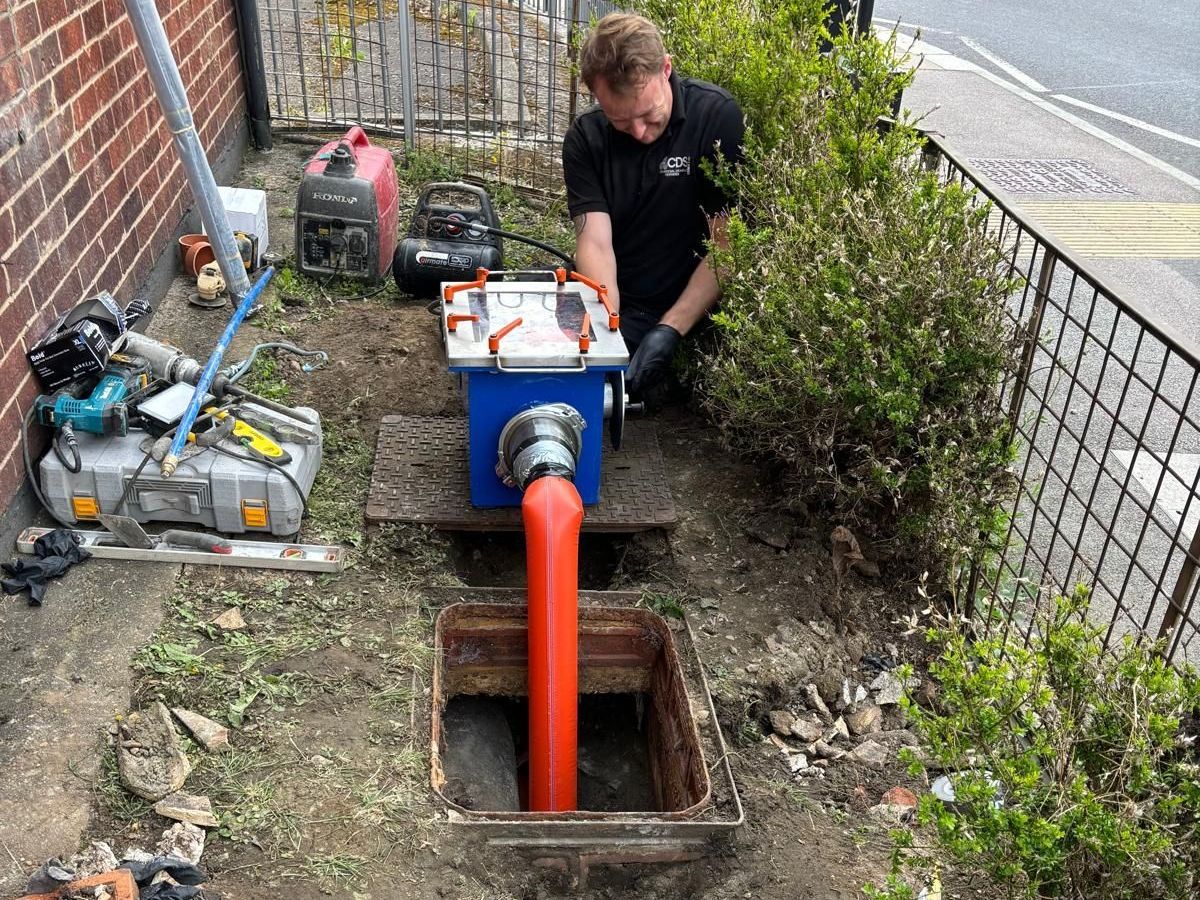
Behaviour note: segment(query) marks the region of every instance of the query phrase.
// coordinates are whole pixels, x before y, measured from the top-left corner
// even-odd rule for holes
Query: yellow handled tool
[[[241,445],[253,456],[284,466],[291,461],[291,455],[272,439],[240,419],[234,417],[233,422],[232,438]],[[209,406],[204,411],[218,420],[224,420],[230,417],[231,413]],[[189,440],[195,440],[194,434],[189,434]]]

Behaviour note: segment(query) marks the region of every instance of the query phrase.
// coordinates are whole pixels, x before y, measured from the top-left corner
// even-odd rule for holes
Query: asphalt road
[[[1200,11],[1195,0],[1062,0],[1056,3],[1033,0],[986,2],[979,0],[876,0],[874,14],[876,25],[901,23],[900,32],[910,35],[919,27],[924,40],[1023,86],[1192,176],[1200,177]],[[1082,102],[1138,121],[1151,128],[1137,126],[1078,105]],[[1193,143],[1154,132],[1152,127],[1168,131]]]

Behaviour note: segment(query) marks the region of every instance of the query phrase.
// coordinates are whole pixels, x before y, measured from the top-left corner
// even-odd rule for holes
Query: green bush
[[[737,97],[748,117],[745,162],[736,172],[719,172],[739,201],[729,225],[729,247],[712,251],[724,292],[716,322],[720,339],[697,363],[701,397],[731,446],[782,464],[791,491],[879,538],[899,539],[900,548],[943,573],[984,533],[997,529],[1011,450],[995,390],[1014,347],[1003,305],[1011,287],[999,275],[1002,253],[984,228],[988,209],[958,185],[943,186],[919,164],[919,135],[904,122],[887,131],[876,126],[910,76],[894,72],[895,45],[872,36],[834,36],[832,53],[821,54],[823,7],[812,0],[701,0],[697,3],[646,0],[642,8],[660,23],[678,71],[723,84]]]
[[[1200,678],[1193,669],[1176,670],[1160,656],[1161,647],[1127,638],[1115,651],[1102,652],[1104,629],[1089,623],[1087,591],[1080,589],[1037,617],[1028,646],[1013,632],[971,640],[959,627],[948,627],[929,634],[942,648],[932,673],[942,685],[938,712],[909,707],[934,769],[954,772],[955,803],[949,807],[931,795],[922,798],[917,821],[934,828],[941,849],[970,869],[983,871],[1008,888],[1008,896],[1039,898],[1193,898],[1200,892],[1200,759],[1195,742],[1200,722]]]

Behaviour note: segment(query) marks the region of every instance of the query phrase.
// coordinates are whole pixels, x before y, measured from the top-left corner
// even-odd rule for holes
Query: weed
[[[338,883],[361,881],[367,873],[368,861],[362,857],[344,853],[326,855],[310,856],[306,858],[304,868],[306,872],[323,881]]]
[[[643,591],[638,604],[645,607],[663,618],[685,619],[685,612],[682,600],[673,594],[650,591]]]
[[[401,174],[410,185],[419,186],[429,182],[456,181],[462,177],[463,171],[447,163],[445,154],[415,148],[407,151],[402,161]]]
[[[165,680],[200,675],[206,671],[212,671],[203,656],[192,652],[198,645],[194,641],[190,643],[159,642],[150,644],[138,651],[134,658],[134,665],[138,668],[162,677]]]
[[[282,402],[287,401],[291,394],[291,388],[284,375],[282,366],[274,356],[261,352],[255,359],[249,371],[239,383],[252,392],[268,399]]]

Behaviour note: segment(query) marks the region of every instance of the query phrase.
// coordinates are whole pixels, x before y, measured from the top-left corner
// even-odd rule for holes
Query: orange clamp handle
[[[503,338],[523,323],[523,319],[519,317],[508,323],[497,331],[489,335],[488,342],[489,353],[495,354],[499,353],[500,343]]]
[[[619,330],[619,313],[613,309],[608,297],[607,287],[580,273],[573,271],[570,277],[593,289],[597,294],[599,300],[603,305],[608,315],[608,330],[613,331]]]
[[[586,354],[590,348],[591,318],[590,314],[585,312],[579,337],[579,350],[581,354]]]
[[[558,284],[565,284],[567,277],[567,273],[565,267],[559,267],[555,269],[555,279]]]
[[[484,291],[489,271],[482,267],[477,269],[475,281],[459,283],[445,286],[443,293],[443,298],[445,303],[453,303],[453,295],[462,291],[476,289]]]
[[[600,295],[607,295],[607,287],[584,275],[577,271],[573,271],[569,274],[571,278],[584,284],[596,291]]]
[[[456,332],[457,327],[459,323],[468,321],[473,322],[479,321],[479,316],[475,314],[468,314],[452,313],[447,318],[447,330],[452,333]]]
[[[608,314],[608,329],[616,332],[619,328],[619,313],[613,309],[606,292],[599,294],[599,299]]]

